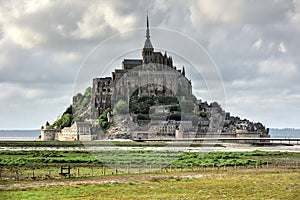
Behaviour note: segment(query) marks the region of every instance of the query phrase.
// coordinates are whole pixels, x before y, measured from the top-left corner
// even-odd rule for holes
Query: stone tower
[[[142,52],[142,57],[143,63],[147,63],[155,61],[154,60],[154,49],[150,40],[150,34],[149,25],[148,14],[147,16],[147,22],[146,33],[146,37],[144,45]]]
[[[41,141],[55,141],[56,139],[57,134],[59,131],[59,129],[57,128],[51,128],[49,122],[47,121],[45,125],[41,127]]]

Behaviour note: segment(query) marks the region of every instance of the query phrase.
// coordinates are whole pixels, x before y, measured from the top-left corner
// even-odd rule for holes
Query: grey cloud
[[[5,47],[2,48],[6,50],[2,51],[0,49],[0,54],[4,55],[5,59],[4,63],[0,63],[0,82],[10,82],[23,83],[27,82],[46,83],[50,84],[53,83],[59,83],[61,84],[65,82],[68,83],[73,79],[75,75],[74,71],[76,68],[78,63],[76,61],[70,64],[63,65],[58,63],[53,60],[55,56],[50,52],[33,51],[29,51],[21,49],[17,49],[3,46]],[[59,54],[63,54],[62,52],[58,52]]]
[[[9,124],[10,120],[21,119],[35,108],[33,118],[20,123],[17,127],[39,127],[46,119],[53,120],[70,103],[73,90],[81,91],[90,84],[91,78],[99,76],[103,73],[109,76],[112,69],[121,67],[120,61],[124,58],[130,57],[137,58],[141,56],[138,49],[142,47],[144,39],[144,29],[138,29],[131,34],[126,32],[145,26],[145,15],[148,9],[150,17],[150,26],[175,30],[185,34],[201,44],[207,51],[217,65],[223,79],[227,96],[226,109],[234,114],[247,118],[264,122],[269,126],[284,126],[280,119],[280,113],[291,121],[283,122],[288,126],[298,127],[299,117],[295,114],[287,115],[299,107],[299,70],[300,62],[299,51],[300,41],[298,37],[300,30],[297,26],[299,21],[299,4],[295,1],[270,0],[262,1],[248,1],[232,0],[229,5],[227,1],[204,0],[186,1],[164,1],[160,0],[150,1],[146,3],[142,1],[48,1],[33,4],[30,0],[27,5],[16,1],[1,1],[0,9],[0,82],[2,95],[11,98],[0,98],[1,105],[8,105],[0,114],[0,128],[7,127],[13,128],[16,124]],[[216,84],[211,84],[211,88],[207,89],[204,80],[195,75],[193,70],[177,56],[174,61],[180,69],[185,64],[188,77],[192,79],[195,92],[204,100],[210,100],[209,90],[218,91],[220,87]],[[184,45],[181,40],[163,34],[159,34],[151,29],[151,39],[155,48],[170,50],[170,54],[176,57],[177,48]],[[96,45],[113,35],[124,32],[109,43],[104,43],[93,52],[85,63],[79,68],[84,59]],[[208,65],[199,62],[195,64],[204,66],[202,73],[213,73]],[[187,47],[182,55],[196,55],[193,48]],[[279,50],[280,44],[285,46],[285,52]],[[13,90],[20,91],[18,95],[14,96]],[[178,43],[178,47],[171,47],[172,43]],[[19,115],[15,116],[10,115],[18,111]],[[110,62],[110,68],[103,71]],[[78,80],[74,79],[79,70]]]
[[[285,21],[288,16],[290,10],[293,9],[293,1],[277,1],[273,0],[259,1],[255,1],[247,0],[245,1],[233,0],[229,2],[225,1],[209,0],[200,0],[198,1],[193,1],[190,6],[191,8],[191,17],[193,21],[201,24],[201,22],[208,23],[204,20],[207,20],[211,23],[221,22],[225,23],[240,24],[252,24],[263,25],[268,24],[275,23],[279,21]]]

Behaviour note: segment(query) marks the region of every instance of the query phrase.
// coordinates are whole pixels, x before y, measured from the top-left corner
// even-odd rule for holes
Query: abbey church
[[[149,96],[153,95],[174,96],[185,96],[192,95],[192,90],[191,81],[185,77],[185,71],[184,66],[182,70],[178,69],[174,66],[172,57],[167,55],[167,53],[155,52],[150,39],[149,20],[147,15],[147,20],[146,37],[143,49],[142,50],[142,59],[124,59],[122,63],[122,69],[117,69],[113,72],[111,77],[98,78],[93,79],[92,94],[92,117],[96,119],[103,113],[105,109],[111,107],[112,99],[114,102],[119,98],[129,102],[128,96],[130,96],[135,92],[137,92],[139,96],[147,95]]]

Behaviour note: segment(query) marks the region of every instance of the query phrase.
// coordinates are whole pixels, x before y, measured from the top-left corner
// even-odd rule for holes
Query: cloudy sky
[[[200,45],[213,61],[215,69],[219,74],[226,97],[223,107],[232,114],[255,121],[260,121],[268,127],[300,127],[300,0],[194,0],[186,1],[182,0],[130,1],[117,1],[45,0],[9,1],[1,0],[0,6],[0,129],[27,129],[38,128],[48,120],[52,123],[57,117],[70,104],[78,83],[98,76],[106,70],[107,62],[116,68],[120,67],[119,59],[123,56],[139,57],[144,40],[145,14],[149,13],[152,33],[151,38],[154,47],[166,48],[170,52],[176,52],[176,47],[168,48],[161,44],[165,41],[174,39],[173,43],[182,46],[187,46],[185,42],[177,38],[159,34],[159,30],[165,30],[164,33],[175,33],[180,34]],[[194,87],[195,92],[199,98],[211,101],[206,93]],[[186,49],[186,55],[196,53],[191,44]],[[193,70],[186,67],[187,74],[193,79]],[[209,90],[213,91],[219,87],[211,83]]]

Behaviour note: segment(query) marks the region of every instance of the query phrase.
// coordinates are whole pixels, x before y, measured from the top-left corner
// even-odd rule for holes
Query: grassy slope
[[[5,199],[49,199],[50,196],[53,199],[300,199],[300,175],[299,171],[293,172],[282,171],[269,173],[263,172],[252,172],[248,174],[232,174],[228,173],[222,176],[205,177],[198,179],[172,179],[165,181],[139,182],[137,183],[117,183],[113,184],[65,186],[55,187],[45,187],[17,190],[8,190],[0,192],[0,198]]]

